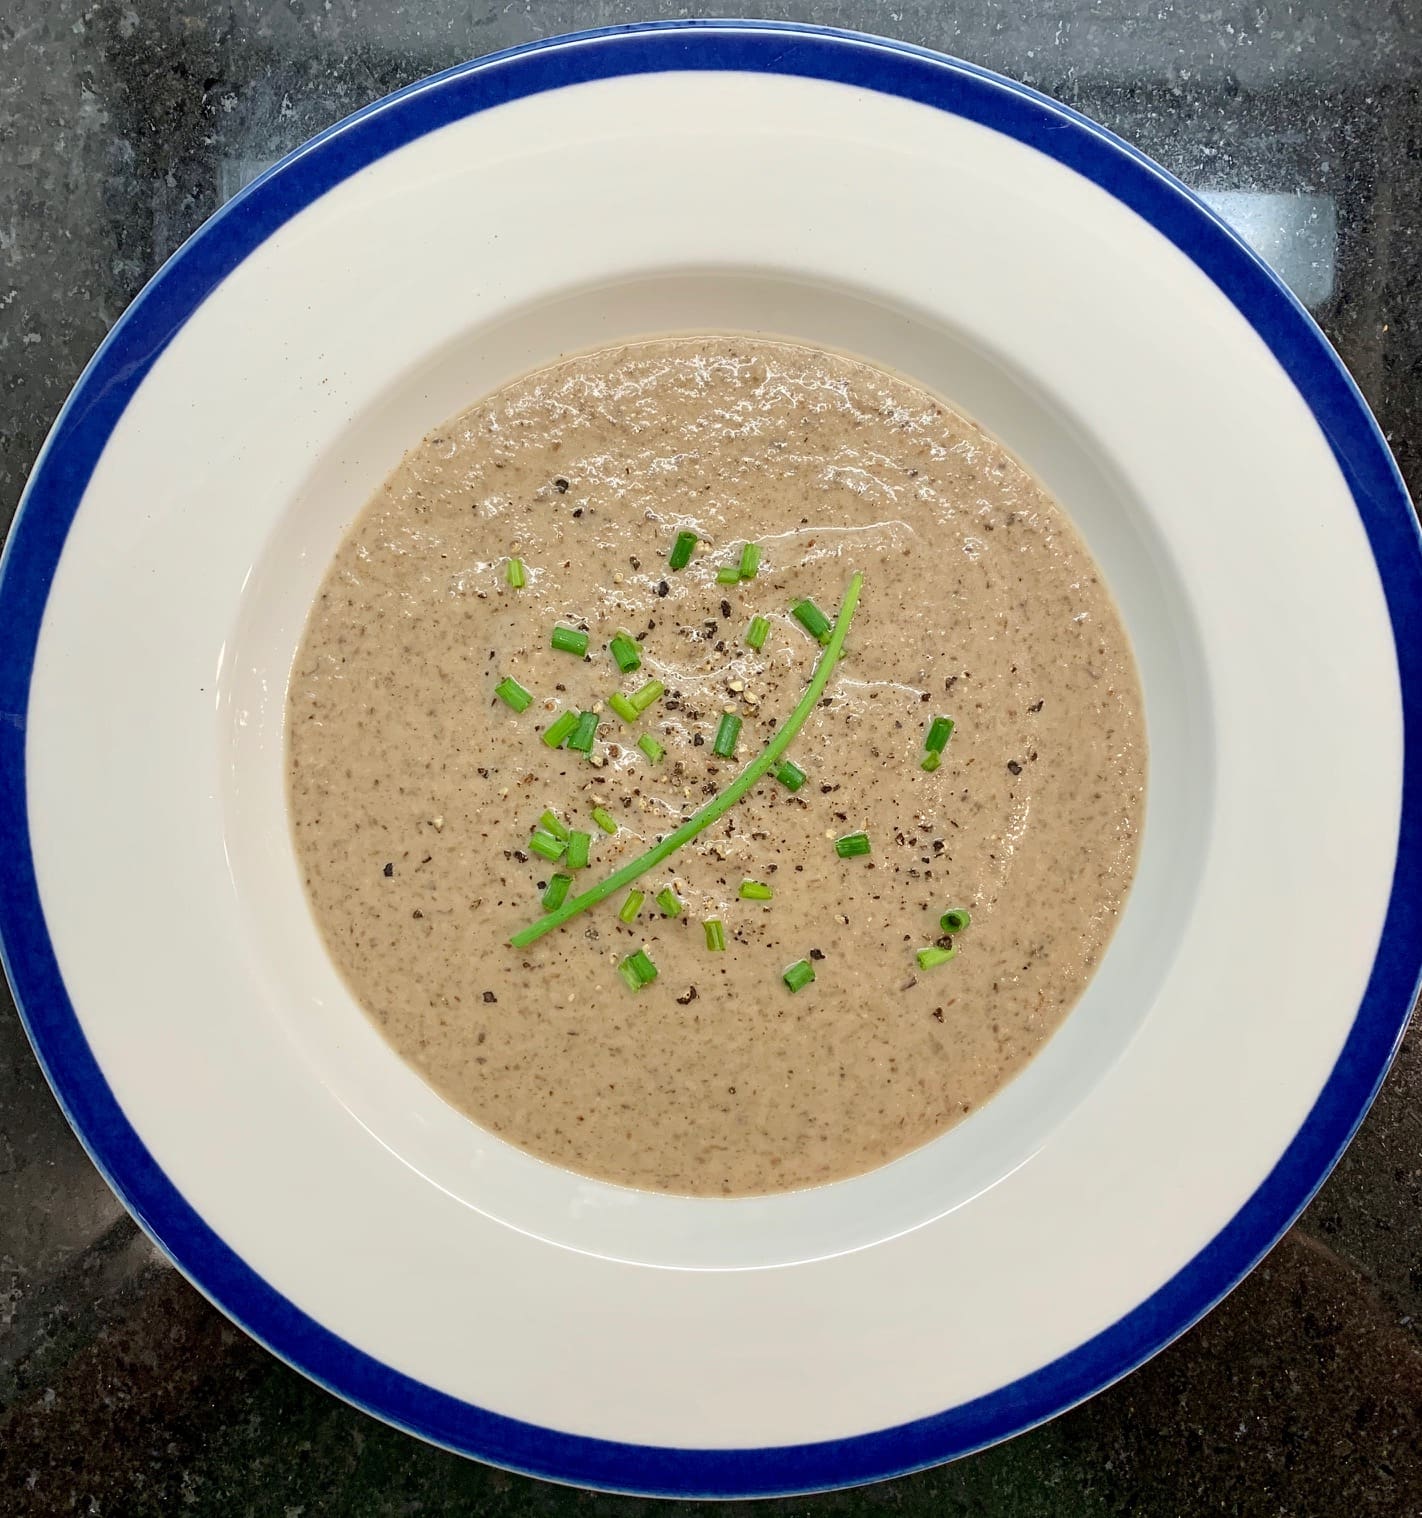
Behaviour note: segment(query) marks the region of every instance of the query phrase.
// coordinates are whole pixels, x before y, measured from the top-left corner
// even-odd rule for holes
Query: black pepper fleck
[[[494,992],[487,990],[483,992],[483,1002],[490,1004],[496,1003],[497,999]]]

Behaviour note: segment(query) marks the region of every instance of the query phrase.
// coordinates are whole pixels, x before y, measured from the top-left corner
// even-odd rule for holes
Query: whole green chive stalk
[[[772,899],[774,894],[773,889],[769,884],[745,879],[740,885],[738,894],[742,899],[758,901],[768,901]]]
[[[793,761],[785,760],[775,769],[775,778],[793,792],[798,791],[805,783],[807,778],[806,773],[797,766]]]
[[[745,636],[746,643],[753,650],[758,652],[762,650],[770,632],[770,622],[763,616],[757,615],[752,618]]]
[[[509,941],[513,947],[524,948],[629,884],[670,856],[729,810],[767,773],[774,768],[816,706],[840,658],[863,585],[863,574],[855,573],[848,584],[829,642],[819,659],[798,704],[758,756],[749,762],[728,786],[653,847],[565,905],[512,935]]]
[[[495,688],[495,694],[516,712],[521,713],[526,710],[533,700],[532,694],[516,680],[511,677],[505,677]]]
[[[620,671],[625,674],[637,670],[642,662],[639,646],[631,636],[624,632],[620,632],[609,642],[609,650]]]
[[[637,746],[647,757],[653,763],[659,763],[664,756],[665,751],[663,746],[650,734],[644,734],[638,739]]]
[[[940,926],[944,933],[952,935],[965,931],[970,926],[971,916],[967,909],[950,909],[944,913],[940,919]]]
[[[631,924],[636,918],[646,896],[641,890],[631,889],[618,912],[619,920],[625,924]]]
[[[566,900],[569,889],[573,883],[571,875],[559,872],[552,876],[542,897],[542,904],[545,910],[554,910]]]
[[[812,964],[807,960],[802,960],[786,968],[782,977],[785,983],[792,992],[797,992],[815,980],[816,976]]]
[[[728,758],[734,757],[738,738],[742,727],[742,719],[733,713],[722,713],[713,744],[713,752],[717,757]]]
[[[868,835],[862,831],[839,837],[835,843],[835,851],[840,858],[846,859],[868,855],[872,851]]]
[[[666,887],[657,893],[655,900],[666,917],[676,918],[682,915],[683,906],[672,887]]]
[[[575,729],[568,740],[568,748],[587,754],[591,752],[600,723],[598,715],[591,711],[579,713]]]
[[[639,949],[619,963],[618,970],[624,981],[632,991],[638,991],[657,978],[658,972],[657,968],[643,949]]]
[[[566,863],[569,869],[576,870],[585,868],[589,865],[591,836],[587,831],[574,830],[568,839]]]
[[[551,645],[554,650],[572,653],[580,657],[586,654],[590,636],[585,632],[559,624],[554,626],[551,635]]]
[[[526,571],[523,561],[516,557],[511,557],[508,561],[506,569],[506,582],[511,589],[523,589],[526,584]]]
[[[917,963],[920,969],[926,971],[954,959],[957,949],[929,946],[918,950],[916,954]]]
[[[698,540],[697,534],[690,531],[678,532],[668,559],[669,566],[673,571],[678,571],[686,567],[690,561]]]
[[[721,952],[725,950],[726,942],[723,922],[718,919],[713,919],[703,922],[707,950],[715,952]]]
[[[611,814],[599,805],[591,810],[591,816],[596,825],[605,833],[611,835],[618,831],[618,824]]]
[[[579,715],[571,711],[564,711],[545,729],[540,739],[546,746],[556,749],[566,743],[579,726]]]
[[[638,720],[639,714],[627,696],[620,692],[615,692],[608,697],[608,704],[615,714],[625,722],[631,724]]]
[[[798,620],[808,633],[823,645],[828,643],[833,625],[823,611],[811,600],[807,598],[795,604],[791,614]]]

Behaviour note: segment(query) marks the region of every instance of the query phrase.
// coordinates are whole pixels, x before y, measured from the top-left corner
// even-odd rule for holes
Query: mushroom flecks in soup
[[[387,1040],[447,1099],[503,1139],[574,1170],[657,1191],[739,1195],[807,1186],[866,1171],[924,1143],[979,1106],[1039,1049],[1080,995],[1107,945],[1132,877],[1143,805],[1146,750],[1137,673],[1119,616],[1081,539],[1043,488],[983,432],[907,381],[841,356],[761,339],[720,337],[645,342],[566,360],[512,383],[436,430],[408,454],[354,523],[324,580],[294,667],[289,698],[289,786],[296,845],[314,912],[336,964]],[[748,765],[765,770],[737,796]]]

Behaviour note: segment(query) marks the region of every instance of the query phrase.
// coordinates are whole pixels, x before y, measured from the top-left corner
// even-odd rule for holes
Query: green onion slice
[[[641,890],[631,889],[618,912],[619,919],[625,924],[630,924],[637,916],[645,897]]]
[[[563,903],[573,882],[571,875],[559,872],[552,876],[541,899],[544,910],[554,910]]]
[[[522,589],[526,584],[526,570],[523,561],[517,557],[510,557],[506,569],[506,582],[511,589]]]
[[[940,925],[944,933],[952,935],[965,931],[970,926],[971,918],[968,909],[956,908],[945,912],[940,919]]]
[[[593,711],[579,713],[575,729],[567,741],[570,749],[585,753],[591,752],[600,723],[598,715]]]
[[[624,981],[632,991],[638,991],[657,978],[658,970],[644,949],[639,949],[619,963],[618,970]]]
[[[620,632],[609,642],[609,650],[620,671],[625,674],[637,670],[641,664],[641,655],[639,646],[631,636],[624,632]]]
[[[563,857],[568,845],[562,840],[540,829],[536,829],[529,840],[529,848],[541,857],[554,863]]]
[[[657,893],[655,899],[662,912],[667,916],[673,918],[679,917],[684,910],[683,905],[671,887],[666,887]]]
[[[651,734],[644,734],[638,740],[637,745],[652,763],[659,763],[664,756],[665,749]]]
[[[752,618],[745,636],[745,640],[749,647],[758,652],[763,648],[770,631],[770,623],[766,617],[758,615]]]
[[[569,869],[574,870],[586,868],[589,864],[591,836],[587,831],[573,830],[567,842],[567,855],[566,862]]]
[[[725,932],[723,923],[718,919],[711,919],[703,923],[707,949],[716,952],[724,951],[726,946]]]
[[[592,808],[591,815],[592,819],[603,832],[610,835],[615,834],[618,830],[618,824],[609,812],[600,806]]]
[[[737,742],[742,725],[742,718],[732,713],[722,713],[713,745],[713,753],[722,758],[730,758],[734,757]]]
[[[867,855],[872,851],[868,834],[862,831],[842,836],[835,841],[835,850],[838,856],[845,859]]]
[[[551,637],[551,645],[554,650],[572,653],[581,657],[586,654],[590,636],[585,632],[559,624],[553,627]]]
[[[739,563],[738,572],[740,580],[750,580],[755,578],[758,572],[763,552],[761,545],[755,542],[747,542],[743,547]]]
[[[631,724],[638,720],[639,714],[628,697],[620,692],[614,692],[608,699],[608,706],[625,722]]]
[[[665,686],[660,680],[652,679],[633,692],[629,698],[631,704],[637,713],[643,713],[664,694]]]
[[[677,535],[668,559],[669,567],[676,572],[684,568],[689,564],[698,539],[697,533],[689,531],[681,531]]]
[[[785,983],[792,992],[797,992],[815,980],[815,972],[810,960],[802,960],[786,968],[782,977]]]
[[[543,743],[551,748],[559,748],[568,740],[579,726],[579,714],[571,711],[564,711],[545,730],[541,736]]]
[[[566,843],[569,837],[569,831],[553,811],[549,809],[544,811],[539,818],[539,824],[546,831]]]
[[[916,957],[920,969],[925,971],[945,963],[954,958],[957,952],[955,948],[944,948],[936,946],[932,946],[918,949]]]
[[[738,584],[741,578],[739,565],[725,565],[718,568],[715,578],[717,584],[725,585]]]
[[[768,901],[772,899],[774,894],[773,889],[769,884],[745,879],[740,885],[738,894],[743,899],[758,901]]]
[[[833,625],[823,611],[811,600],[807,598],[795,604],[791,612],[805,629],[823,645],[827,644],[830,637]]]
[[[942,753],[953,733],[955,725],[952,719],[942,716],[937,716],[931,722],[925,740],[925,750],[930,753]]]
[[[532,694],[516,680],[511,677],[505,677],[495,688],[495,693],[513,710],[520,713],[526,710],[533,700]]]
[[[798,791],[805,783],[807,778],[806,773],[797,766],[794,762],[786,759],[775,769],[775,778],[793,792]]]

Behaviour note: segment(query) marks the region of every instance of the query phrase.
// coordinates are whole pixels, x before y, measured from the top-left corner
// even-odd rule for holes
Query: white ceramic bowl
[[[1319,331],[1260,263],[1179,184],[1101,129],[1018,85],[907,46],[804,28],[716,22],[589,34],[478,61],[383,100],[300,149],[203,227],[130,307],[78,384],[38,463],[6,552],[0,596],[3,935],[9,971],[39,1058],[89,1152],[135,1215],[203,1291],[272,1350],[355,1404],[448,1447],[548,1477],[639,1492],[755,1495],[864,1481],[959,1455],[1046,1418],[1129,1370],[1204,1312],[1266,1250],[1319,1184],[1377,1089],[1417,985],[1422,565],[1411,509],[1376,426]],[[311,596],[347,523],[410,443],[488,388],[571,349],[663,331],[755,330],[831,345],[908,372],[981,421],[1047,483],[1080,525],[1121,603],[1143,672],[1153,769],[1140,872],[1116,939],[1081,1006],[1023,1075],[955,1131],[876,1173],[809,1192],[738,1201],[655,1197],[578,1178],[509,1148],[442,1103],[379,1039],[332,970],[303,898],[283,807],[284,684]]]

